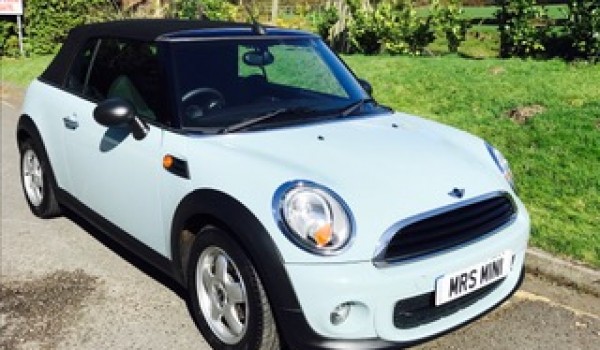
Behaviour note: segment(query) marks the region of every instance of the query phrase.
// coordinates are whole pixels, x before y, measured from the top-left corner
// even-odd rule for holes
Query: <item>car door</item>
[[[87,207],[133,236],[146,245],[163,254],[167,251],[164,235],[161,231],[161,222],[159,173],[162,169],[162,139],[164,130],[160,127],[159,116],[161,112],[146,101],[158,97],[152,95],[155,88],[159,85],[157,49],[152,44],[112,39],[100,39],[95,47],[90,67],[86,72],[81,95],[73,101],[67,101],[65,107],[70,109],[65,117],[64,139],[66,160],[69,177],[67,191]],[[93,112],[98,103],[106,99],[117,97],[126,99],[136,108],[138,116],[148,124],[149,132],[142,140],[135,140],[128,126],[105,127],[94,121]],[[87,54],[83,51],[78,59]]]

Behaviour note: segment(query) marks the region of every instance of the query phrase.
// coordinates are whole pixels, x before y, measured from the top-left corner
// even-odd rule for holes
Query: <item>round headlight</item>
[[[515,187],[514,178],[508,162],[506,158],[502,154],[500,151],[488,143],[485,144],[491,156],[501,172],[507,181],[514,190]]]
[[[353,234],[353,224],[350,211],[340,197],[330,190],[322,186],[306,181],[296,181],[282,185],[276,192],[273,201],[274,214],[279,226],[289,239],[300,247],[312,253],[323,255],[331,255],[339,253],[348,246]]]

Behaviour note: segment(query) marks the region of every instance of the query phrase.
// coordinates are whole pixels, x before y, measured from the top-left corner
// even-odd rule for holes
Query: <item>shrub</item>
[[[307,30],[312,30],[310,22],[304,17],[297,16],[288,17],[283,18],[281,17],[277,17],[275,25],[283,28],[300,29]]]
[[[172,15],[177,18],[188,19],[197,19],[201,16],[206,19],[213,20],[233,21],[237,19],[239,15],[239,7],[227,1],[221,0],[176,0],[172,2]]]
[[[359,6],[355,6],[356,1],[350,1],[349,4],[352,17],[347,24],[352,50],[355,51],[366,54],[371,54],[380,53],[382,44],[381,39],[381,29],[379,28],[381,20],[378,20],[374,11],[363,9]]]
[[[449,52],[457,52],[461,43],[466,40],[466,33],[470,25],[468,19],[464,18],[463,15],[464,11],[461,4],[461,0],[448,0],[443,3],[439,0],[432,0],[432,8],[433,22],[437,30],[445,35]]]
[[[338,10],[333,6],[332,6],[312,12],[311,15],[315,24],[316,30],[319,35],[325,40],[330,43],[332,42],[332,38],[330,36],[330,32],[334,25],[338,22],[339,18]]]
[[[25,23],[26,45],[27,51],[34,54],[45,54],[56,53],[61,44],[67,36],[69,30],[74,27],[81,24],[101,21],[116,16],[115,11],[110,2],[105,0],[30,0],[26,2],[25,11]]]
[[[0,20],[0,56],[5,56],[16,57],[19,53],[18,40],[17,31],[17,27],[15,22],[10,20],[6,20],[2,19],[4,20]]]
[[[390,0],[382,1],[373,9],[360,7],[359,1],[349,1],[352,17],[348,27],[350,39],[354,50],[367,54],[386,52],[392,54],[421,54],[426,46],[435,39],[431,24],[431,17],[422,18],[418,16],[410,0]]]
[[[547,33],[547,25],[544,25],[545,11],[539,7],[536,7],[536,0],[495,0],[501,8],[496,12],[496,17],[499,23],[500,41],[500,56],[504,58],[514,56],[523,57],[532,56],[544,51],[543,41]]]
[[[431,23],[431,16],[423,17],[418,16],[411,0],[397,0],[382,3],[378,8],[381,16],[388,20],[383,20],[383,48],[385,52],[392,54],[406,54],[419,55],[423,53],[426,46],[435,40],[435,36]]]
[[[600,2],[596,0],[571,0],[569,3],[569,14],[566,29],[571,48],[572,48],[574,57],[589,59],[596,62],[600,57]]]
[[[311,12],[311,7],[307,4],[296,4],[293,9],[293,13],[288,15],[278,16],[276,20],[275,25],[279,27],[306,30],[314,32],[313,23],[315,14]],[[260,10],[257,13],[252,15],[256,18],[259,18]],[[257,7],[256,10],[259,10]]]

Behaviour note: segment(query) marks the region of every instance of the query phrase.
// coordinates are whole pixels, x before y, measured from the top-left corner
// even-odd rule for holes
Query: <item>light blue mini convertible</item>
[[[88,25],[74,29],[47,70],[29,86],[17,131],[23,190],[32,212],[39,217],[51,217],[68,208],[173,278],[188,290],[191,314],[208,343],[216,349],[391,349],[418,343],[458,327],[486,313],[510,297],[521,282],[530,223],[526,209],[515,194],[511,170],[500,152],[479,138],[438,123],[394,111],[374,101],[369,83],[356,78],[344,63],[314,34],[250,24],[164,20],[137,20]]]

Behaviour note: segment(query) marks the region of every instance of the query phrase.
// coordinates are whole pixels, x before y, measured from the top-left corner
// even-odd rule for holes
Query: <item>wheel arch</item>
[[[23,171],[23,155],[28,143],[31,145],[39,160],[44,173],[44,189],[42,199],[40,203],[34,204],[28,196],[27,192],[25,192],[26,200],[32,212],[37,216],[41,218],[50,218],[58,216],[62,213],[61,207],[56,192],[58,188],[57,183],[52,164],[45,145],[39,131],[32,118],[27,113],[20,116],[17,124],[16,133],[17,146],[21,155],[20,163],[21,175],[21,182],[25,191],[25,185]]]
[[[37,127],[34,122],[30,116],[26,114],[22,114],[19,118],[17,125],[16,132],[16,137],[18,146],[20,146],[25,140],[29,138],[34,138],[42,146],[44,146],[41,136]],[[45,153],[45,146],[44,151]]]
[[[50,180],[55,188],[59,188],[58,187],[56,179],[54,172],[54,168],[51,160],[48,154],[45,144],[37,126],[33,120],[30,116],[26,114],[22,114],[19,118],[17,125],[16,132],[17,147],[20,151],[21,145],[24,141],[29,139],[33,140],[41,149],[43,160],[48,163],[49,169],[49,176]]]
[[[242,203],[222,192],[210,189],[199,189],[189,194],[181,201],[176,210],[172,224],[171,235],[171,250],[172,260],[176,272],[186,286],[185,268],[181,253],[188,253],[182,243],[191,245],[192,241],[184,241],[195,237],[185,237],[186,234],[195,234],[199,228],[205,225],[215,225],[228,231],[246,253],[253,264],[266,289],[267,295],[275,313],[280,309],[295,310],[301,309],[298,300],[284,266],[284,261],[277,247],[268,232],[256,217]],[[272,292],[277,289],[277,293]]]

